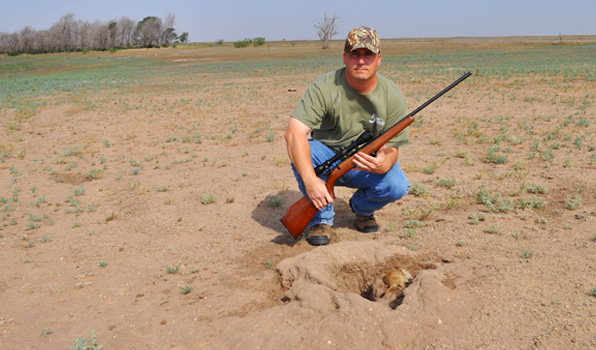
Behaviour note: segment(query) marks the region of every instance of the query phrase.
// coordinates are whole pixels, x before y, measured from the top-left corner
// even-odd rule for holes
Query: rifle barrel
[[[424,103],[409,114],[408,116],[412,116],[416,114],[421,110],[428,106],[428,105],[432,103],[457,85],[467,78],[473,74],[469,71],[468,71],[458,79],[438,93],[433,97]]]

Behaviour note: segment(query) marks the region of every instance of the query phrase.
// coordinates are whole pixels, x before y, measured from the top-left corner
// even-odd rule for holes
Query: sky
[[[405,38],[458,37],[567,35],[596,34],[596,0],[380,0],[374,1],[336,0],[166,0],[1,0],[5,5],[0,7],[0,32],[12,33],[28,26],[39,30],[48,29],[66,13],[73,13],[76,20],[93,22],[98,20],[107,22],[125,16],[138,22],[147,16],[155,16],[164,19],[170,13],[175,14],[175,33],[189,32],[189,42],[237,41],[248,38],[263,37],[268,41],[289,40],[318,40],[314,24],[323,20],[325,14],[339,17],[338,26],[339,34],[332,39],[343,40],[350,29],[362,25],[370,26],[377,30],[381,38]]]

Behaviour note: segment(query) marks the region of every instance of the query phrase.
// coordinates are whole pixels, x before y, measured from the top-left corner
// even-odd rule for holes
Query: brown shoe
[[[356,227],[358,231],[365,233],[374,233],[379,231],[379,227],[376,221],[374,214],[368,216],[360,215],[355,212],[352,207],[352,199],[350,199],[349,204],[350,208],[355,215],[356,219]]]
[[[318,225],[313,225],[310,229],[306,240],[310,245],[315,246],[319,246],[326,245],[330,243],[329,234],[331,230],[331,226],[326,224],[316,224]]]
[[[371,233],[378,232],[379,228],[374,215],[366,216],[355,214],[356,220],[356,226],[358,230],[359,231],[365,233]]]

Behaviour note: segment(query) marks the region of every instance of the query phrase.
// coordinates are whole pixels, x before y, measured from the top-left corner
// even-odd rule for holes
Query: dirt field
[[[341,66],[341,42],[335,42],[332,50],[319,50],[319,43],[285,42],[243,49],[224,46],[190,45],[175,48],[80,54],[0,57],[0,262],[0,349],[65,349],[91,343],[114,349],[595,349],[596,337],[596,38],[554,38],[453,39],[384,41],[381,73],[397,82],[406,95],[412,110],[469,69],[475,74],[417,116],[411,128],[411,145],[400,150],[400,161],[413,186],[410,195],[376,213],[382,231],[369,235],[357,232],[347,205],[352,190],[336,187],[336,222],[330,246],[315,248],[290,236],[279,221],[291,204],[301,198],[290,169],[283,136],[288,118],[312,78]],[[403,293],[392,292],[380,299],[375,291],[387,271],[396,267],[409,269],[414,278]]]

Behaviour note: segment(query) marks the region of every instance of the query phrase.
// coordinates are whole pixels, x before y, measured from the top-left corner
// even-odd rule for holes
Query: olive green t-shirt
[[[320,141],[333,149],[337,150],[340,146],[346,146],[363,132],[368,129],[375,137],[390,128],[407,115],[406,101],[403,93],[397,85],[381,75],[377,73],[378,83],[374,91],[364,95],[359,93],[347,82],[345,75],[345,67],[322,75],[313,81],[292,113],[292,117],[296,118],[312,129],[312,138]],[[387,143],[388,146],[401,147],[409,143],[408,127]]]

